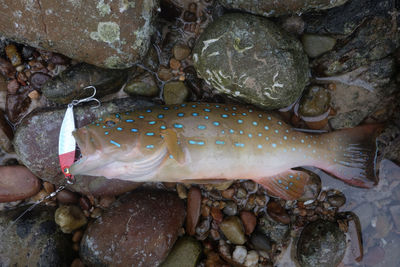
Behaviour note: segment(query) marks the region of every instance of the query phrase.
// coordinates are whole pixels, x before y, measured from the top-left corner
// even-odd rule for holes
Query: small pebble
[[[79,197],[77,194],[66,189],[65,189],[61,191],[56,195],[57,200],[62,204],[77,204],[79,201]]]
[[[249,251],[246,257],[244,264],[247,267],[256,267],[258,263],[259,259],[259,256],[257,252],[258,251],[252,250],[250,251]]]
[[[222,192],[221,194],[223,198],[228,199],[232,199],[235,192],[236,191],[232,188],[228,188],[230,189],[227,189],[223,191]]]
[[[196,187],[191,187],[188,194],[187,207],[186,228],[186,232],[190,235],[194,235],[196,231],[196,227],[200,217],[201,205],[201,198],[202,198],[200,189]]]
[[[336,39],[332,38],[332,37],[320,35],[312,34],[304,34],[302,37],[302,41],[304,49],[304,50],[310,58],[315,58],[330,50],[334,47],[336,43]]]
[[[218,224],[222,222],[223,218],[223,215],[220,209],[215,207],[212,207],[211,210],[211,215],[213,218]]]
[[[260,232],[254,232],[251,236],[250,240],[252,244],[256,250],[261,251],[269,252],[272,248],[270,240],[265,235]]]
[[[7,91],[11,94],[16,94],[18,90],[20,87],[20,85],[16,79],[12,79],[14,80],[9,81],[7,85]]]
[[[186,187],[182,184],[181,183],[177,183],[176,186],[176,188],[179,198],[184,199],[188,198],[187,197],[187,191]]]
[[[285,209],[276,202],[274,201],[269,201],[267,205],[267,212],[270,216],[273,219],[278,222],[285,224],[289,224],[290,222],[290,218],[288,214]]]
[[[175,59],[180,60],[178,61],[186,59],[190,54],[191,52],[190,48],[187,45],[183,44],[179,44],[179,43],[174,46],[172,51]]]
[[[91,213],[90,212],[90,217],[95,219],[100,217],[101,216],[103,212],[101,208],[96,207],[96,209],[95,207]]]
[[[51,77],[48,75],[41,72],[36,72],[30,77],[31,85],[36,89],[40,89]]]
[[[239,263],[242,264],[245,262],[247,254],[247,250],[246,247],[242,246],[236,246],[233,252],[232,257],[232,258],[234,261]]]
[[[89,200],[90,199],[88,199],[85,197],[81,197],[80,199],[79,197],[79,202],[80,206],[82,209],[83,210],[89,210],[91,207],[92,206]]]
[[[219,225],[221,230],[227,239],[233,243],[234,244],[241,245],[245,243],[246,239],[245,240],[244,229],[241,221],[238,217],[234,216],[232,216],[224,219],[222,223]]]
[[[31,91],[28,95],[29,98],[33,100],[38,100],[40,97],[40,93],[36,90],[32,90],[34,91]]]
[[[161,66],[160,67],[160,68],[157,74],[159,79],[163,81],[167,81],[173,78],[173,73],[172,75],[171,69]]]
[[[201,214],[203,217],[207,217],[211,214],[210,213],[211,208],[209,206],[205,205],[203,205],[201,210]]]
[[[111,206],[111,204],[117,199],[113,196],[103,196],[100,198],[99,205],[100,207],[104,209],[106,209]]]
[[[80,241],[83,235],[83,231],[82,230],[78,230],[76,231],[75,231],[72,237],[72,241],[75,243],[81,242]]]
[[[173,58],[171,59],[169,64],[170,64],[171,69],[176,70],[178,70],[181,66],[181,64],[177,59]]]
[[[233,216],[237,214],[238,210],[237,204],[233,201],[228,201],[227,200],[226,205],[223,210],[224,213],[229,216]]]
[[[241,188],[239,188],[236,193],[236,197],[239,199],[243,199],[243,198],[247,197],[247,193],[245,189]]]
[[[50,194],[55,191],[55,186],[49,182],[45,181],[44,183],[43,181],[43,188],[45,189],[46,193]]]
[[[186,100],[189,95],[189,90],[183,82],[177,81],[179,82],[170,82],[166,84],[165,83],[163,94],[164,100],[166,104],[180,104],[186,101]]]
[[[198,239],[202,240],[206,239],[208,235],[208,231],[210,230],[210,220],[209,218],[205,218],[199,223],[195,230],[195,232],[197,236]]]
[[[55,220],[56,224],[60,226],[61,231],[65,233],[70,233],[77,229],[78,229],[83,226],[87,223],[87,220],[81,209],[79,207],[72,205],[68,205],[64,206],[61,206],[56,210],[55,215]]]
[[[18,66],[22,64],[22,59],[20,54],[17,49],[17,48],[14,44],[10,44],[5,47],[5,52],[7,56],[11,63],[14,67]]]
[[[85,267],[85,265],[79,258],[75,258],[77,259],[74,259],[71,265],[71,267]]]
[[[243,223],[245,230],[245,234],[250,235],[254,230],[257,223],[257,219],[255,215],[251,212],[247,211],[241,211],[240,213],[240,217]]]

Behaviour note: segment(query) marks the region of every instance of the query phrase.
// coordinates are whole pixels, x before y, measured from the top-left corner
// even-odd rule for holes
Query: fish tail
[[[377,176],[377,170],[376,166],[377,160],[377,149],[376,138],[382,131],[384,125],[378,124],[371,124],[342,130],[327,134],[321,139],[327,142],[325,142],[326,147],[324,147],[325,151],[329,150],[331,157],[317,166],[326,172],[340,179],[349,184],[360,187],[369,188],[377,184],[379,180]]]

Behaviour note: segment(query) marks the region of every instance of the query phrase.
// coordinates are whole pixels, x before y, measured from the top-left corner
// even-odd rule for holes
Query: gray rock
[[[160,265],[163,267],[173,267],[177,266],[182,267],[196,267],[200,256],[202,252],[202,247],[201,243],[192,237],[181,237],[175,244],[172,250],[165,261]]]
[[[270,17],[274,16],[278,16],[290,14],[299,14],[313,10],[320,10],[327,9],[344,4],[348,0],[338,0],[334,1],[328,0],[282,0],[278,1],[266,0],[255,0],[251,1],[245,0],[218,0],[224,7],[232,9],[238,9],[255,14]]]
[[[102,67],[111,68],[128,68],[143,58],[147,51],[150,43],[150,38],[153,32],[153,20],[159,1],[151,0],[107,1],[83,1],[79,0],[63,1],[42,0],[38,2],[27,2],[23,0],[4,0],[0,6],[0,14],[8,13],[10,15],[0,17],[0,33],[9,39],[35,47],[60,53],[74,59]]]
[[[187,99],[189,94],[189,90],[183,82],[182,82],[176,81],[178,82],[170,82],[166,84],[165,84],[163,92],[163,97],[166,104],[179,104],[183,103]]]
[[[185,218],[185,211],[183,201],[178,198],[175,194],[163,191],[134,191],[115,202],[106,212],[92,224],[87,229],[81,241],[80,253],[82,261],[89,266],[104,266],[108,265],[117,266],[157,266],[164,261],[173,245],[176,240]]]
[[[265,235],[272,241],[278,244],[284,243],[284,242],[288,240],[289,236],[289,225],[280,223],[274,220],[267,214],[264,215],[264,216],[259,219],[258,228],[257,226],[257,231]]]
[[[332,38],[333,37],[319,35],[311,34],[304,34],[302,37],[302,41],[304,49],[308,56],[312,58],[315,58],[329,51],[334,47],[336,43],[336,39]]]
[[[67,104],[76,99],[81,99],[93,95],[93,89],[83,89],[87,86],[91,85],[96,88],[96,98],[100,98],[106,95],[116,92],[121,89],[127,78],[127,70],[111,70],[98,67],[84,63],[80,63],[72,66],[62,72],[45,83],[42,89],[43,94],[49,99],[55,102],[63,104]]]
[[[66,109],[61,109],[41,110],[33,112],[22,121],[17,130],[13,141],[15,149],[20,161],[32,171],[36,176],[53,184],[59,185],[64,183],[64,178],[59,167],[58,152],[58,138],[61,125]],[[150,102],[139,99],[126,98],[103,103],[99,108],[92,108],[88,105],[81,105],[74,108],[75,121],[77,128],[81,127],[108,113],[112,113],[154,105]],[[80,176],[76,176],[76,184],[67,186],[70,190],[80,192],[84,194],[105,195],[117,195],[131,190],[137,187],[138,183],[116,180],[110,180],[103,177]]]
[[[72,244],[71,237],[62,233],[54,221],[54,208],[37,206],[33,210],[26,214],[14,224],[6,230],[6,228],[10,226],[12,221],[28,208],[24,207],[15,210],[0,212],[0,237],[2,241],[0,243],[0,266],[70,266],[73,259],[76,256],[72,249]]]
[[[234,13],[225,15],[219,18],[207,28],[198,40],[193,52],[194,64],[199,75],[215,88],[218,92],[267,109],[273,109],[285,107],[293,103],[300,95],[307,83],[309,75],[308,60],[299,41],[286,33],[267,19],[251,15]]]
[[[159,89],[156,84],[153,77],[149,72],[145,72],[145,73],[139,76],[128,82],[124,88],[124,92],[131,96],[138,96],[153,97],[158,95],[159,91]]]
[[[337,266],[342,260],[346,250],[346,241],[345,234],[340,229],[337,223],[328,221],[318,220],[307,225],[303,230],[297,244],[297,259],[302,267],[315,266],[328,267],[333,266]]]

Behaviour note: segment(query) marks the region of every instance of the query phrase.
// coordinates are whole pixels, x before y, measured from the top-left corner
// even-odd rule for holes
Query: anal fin
[[[178,139],[177,134],[173,129],[167,129],[160,132],[163,137],[167,147],[168,152],[172,158],[176,160],[178,163],[183,164],[185,160],[184,153],[181,147],[178,143]]]
[[[274,176],[262,178],[254,179],[254,181],[262,185],[273,195],[281,198],[287,200],[295,200],[299,198],[303,195],[304,191],[304,186],[308,183],[310,176],[308,173],[302,171],[294,170],[289,170],[278,174]]]

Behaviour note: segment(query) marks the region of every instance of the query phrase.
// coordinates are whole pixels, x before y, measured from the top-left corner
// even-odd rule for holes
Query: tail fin
[[[333,152],[333,161],[332,159],[322,164],[318,167],[349,184],[360,187],[369,188],[377,184],[378,182],[376,163],[377,159],[377,151],[376,138],[382,130],[383,126],[379,124],[374,124],[372,125],[365,125],[354,128],[341,130],[325,135],[323,139],[328,140],[330,152]]]

